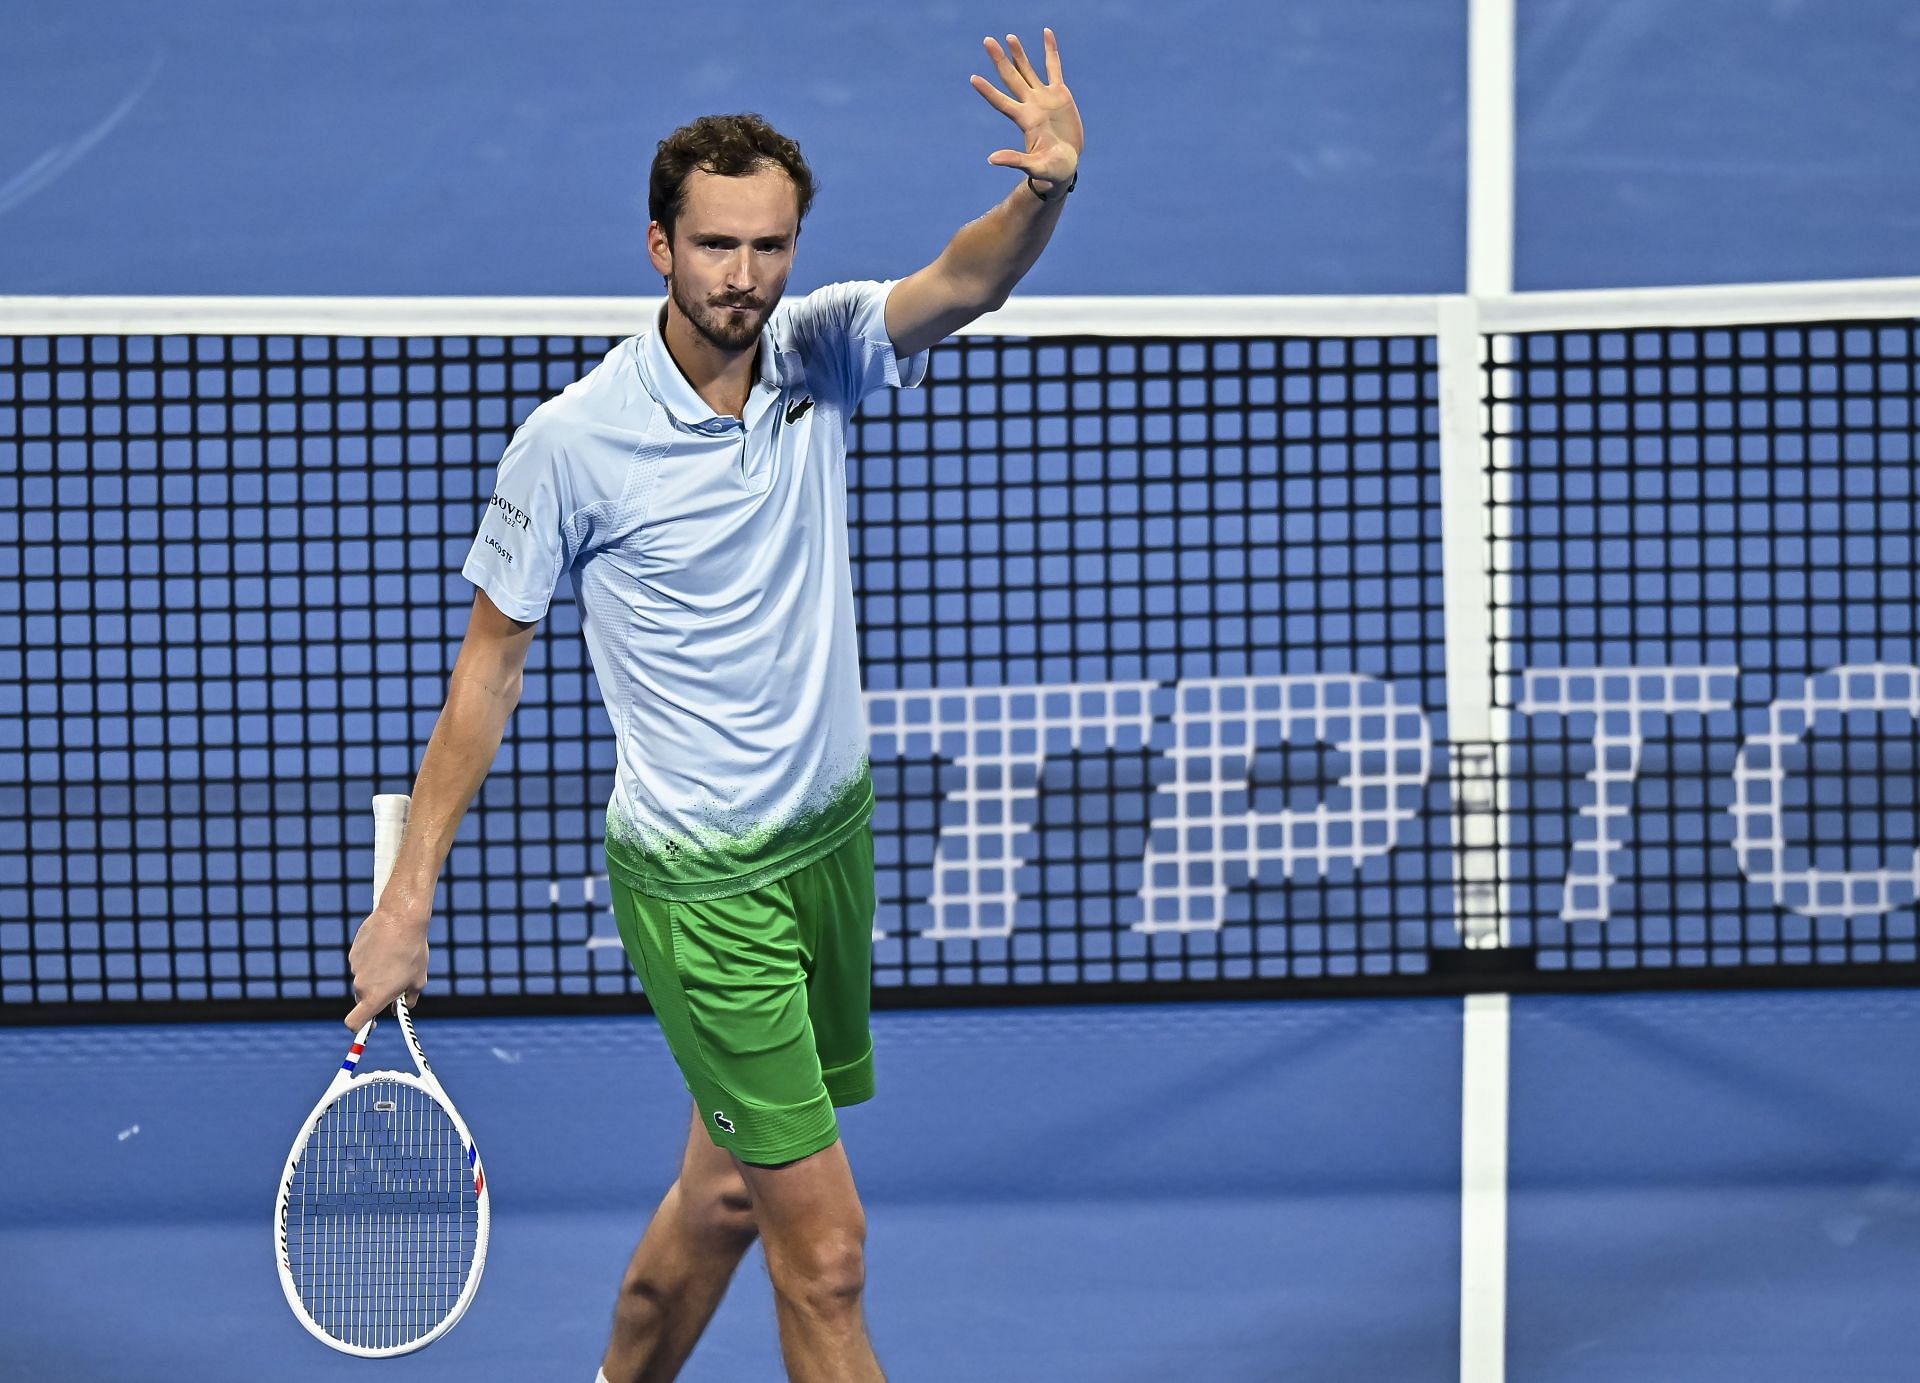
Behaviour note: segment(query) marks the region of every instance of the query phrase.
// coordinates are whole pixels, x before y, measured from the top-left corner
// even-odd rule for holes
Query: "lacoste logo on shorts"
[[[724,1131],[731,1133],[735,1132],[735,1125],[725,1114],[719,1111],[715,1111],[712,1116],[717,1126]]]
[[[807,396],[796,403],[790,405],[785,414],[785,421],[790,424],[796,421],[814,405],[811,396]]]

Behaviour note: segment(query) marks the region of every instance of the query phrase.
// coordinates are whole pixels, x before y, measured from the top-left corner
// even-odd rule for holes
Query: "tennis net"
[[[1514,712],[1506,831],[1513,853],[1511,918],[1546,966],[1605,969],[1912,964],[1920,845],[1920,669],[1916,669],[1915,578],[1920,532],[1915,481],[1920,329],[1905,318],[1527,331],[1489,344],[1500,378],[1491,473],[1500,499],[1493,587],[1498,704]]]
[[[1848,979],[1904,973],[1913,958],[1915,705],[1911,583],[1914,285],[1659,299],[1061,300],[1017,304],[936,353],[927,386],[870,400],[851,436],[849,510],[877,797],[875,991],[881,1004],[1513,987],[1581,976],[1624,985],[1704,972],[1746,983],[1809,970]],[[650,304],[258,302],[11,303],[0,359],[0,514],[20,596],[0,643],[0,1017],[332,1011],[352,926],[364,912],[369,796],[406,788],[435,718],[473,594],[457,574],[511,428],[648,316]],[[500,757],[450,859],[435,924],[435,987],[445,1004],[479,1010],[631,1005],[638,990],[613,932],[599,847],[613,754],[571,601],[556,600]]]

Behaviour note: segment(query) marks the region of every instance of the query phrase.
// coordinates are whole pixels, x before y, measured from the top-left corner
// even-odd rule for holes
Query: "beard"
[[[762,327],[778,299],[778,294],[771,302],[745,295],[725,297],[706,302],[696,302],[683,288],[676,277],[669,276],[668,285],[672,300],[696,331],[710,344],[720,350],[736,352],[744,350],[756,343]],[[742,305],[752,310],[740,314],[729,309]]]

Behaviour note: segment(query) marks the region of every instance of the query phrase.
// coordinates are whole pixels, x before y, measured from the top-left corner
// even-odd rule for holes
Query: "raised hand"
[[[1024,149],[1000,149],[989,156],[988,163],[1018,169],[1042,185],[1043,194],[1072,180],[1084,145],[1084,132],[1074,98],[1064,83],[1056,38],[1051,28],[1043,30],[1046,78],[1040,78],[1017,35],[1007,35],[1005,47],[989,36],[983,45],[1007,89],[1005,93],[986,78],[975,73],[969,81],[989,104],[1013,121],[1023,134]]]

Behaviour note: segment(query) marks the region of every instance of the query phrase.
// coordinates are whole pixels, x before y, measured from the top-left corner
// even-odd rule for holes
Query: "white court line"
[[[1498,839],[1508,717],[1497,712],[1490,652],[1505,630],[1494,627],[1490,612],[1500,577],[1488,570],[1497,528],[1487,501],[1503,499],[1487,431],[1485,351],[1490,365],[1504,358],[1489,309],[1512,293],[1515,195],[1515,0],[1469,0],[1468,302],[1443,313],[1439,349],[1442,395],[1443,539],[1449,738],[1491,745],[1494,822],[1455,816],[1472,841],[1456,841],[1456,896],[1464,945],[1503,946],[1511,940]],[[1505,1371],[1509,998],[1503,994],[1469,996],[1464,1002],[1461,1202],[1460,1383],[1503,1383]],[[1493,864],[1491,888],[1484,887],[1488,864]]]
[[[1509,996],[1485,993],[1466,998],[1463,1036],[1460,1383],[1503,1383],[1505,1361],[1509,1054]]]
[[[1461,944],[1478,950],[1510,943],[1504,884],[1509,872],[1498,845],[1498,813],[1506,804],[1498,782],[1506,766],[1502,746],[1510,719],[1496,710],[1489,650],[1499,634],[1488,617],[1495,578],[1489,571],[1488,446],[1484,437],[1482,337],[1472,299],[1460,299],[1444,316],[1439,346],[1442,431],[1441,451],[1449,738],[1463,754],[1468,746],[1491,745],[1493,798],[1475,804],[1494,818],[1456,811],[1455,904]],[[1460,1383],[1503,1383],[1504,1369],[1507,997],[1476,995],[1465,1000],[1463,1051],[1460,1345]],[[1456,770],[1455,793],[1468,787]]]
[[[1503,295],[1511,292],[1513,280],[1515,185],[1515,133],[1514,0],[1472,0],[1469,13],[1468,98],[1468,243],[1467,289],[1473,295]]]

